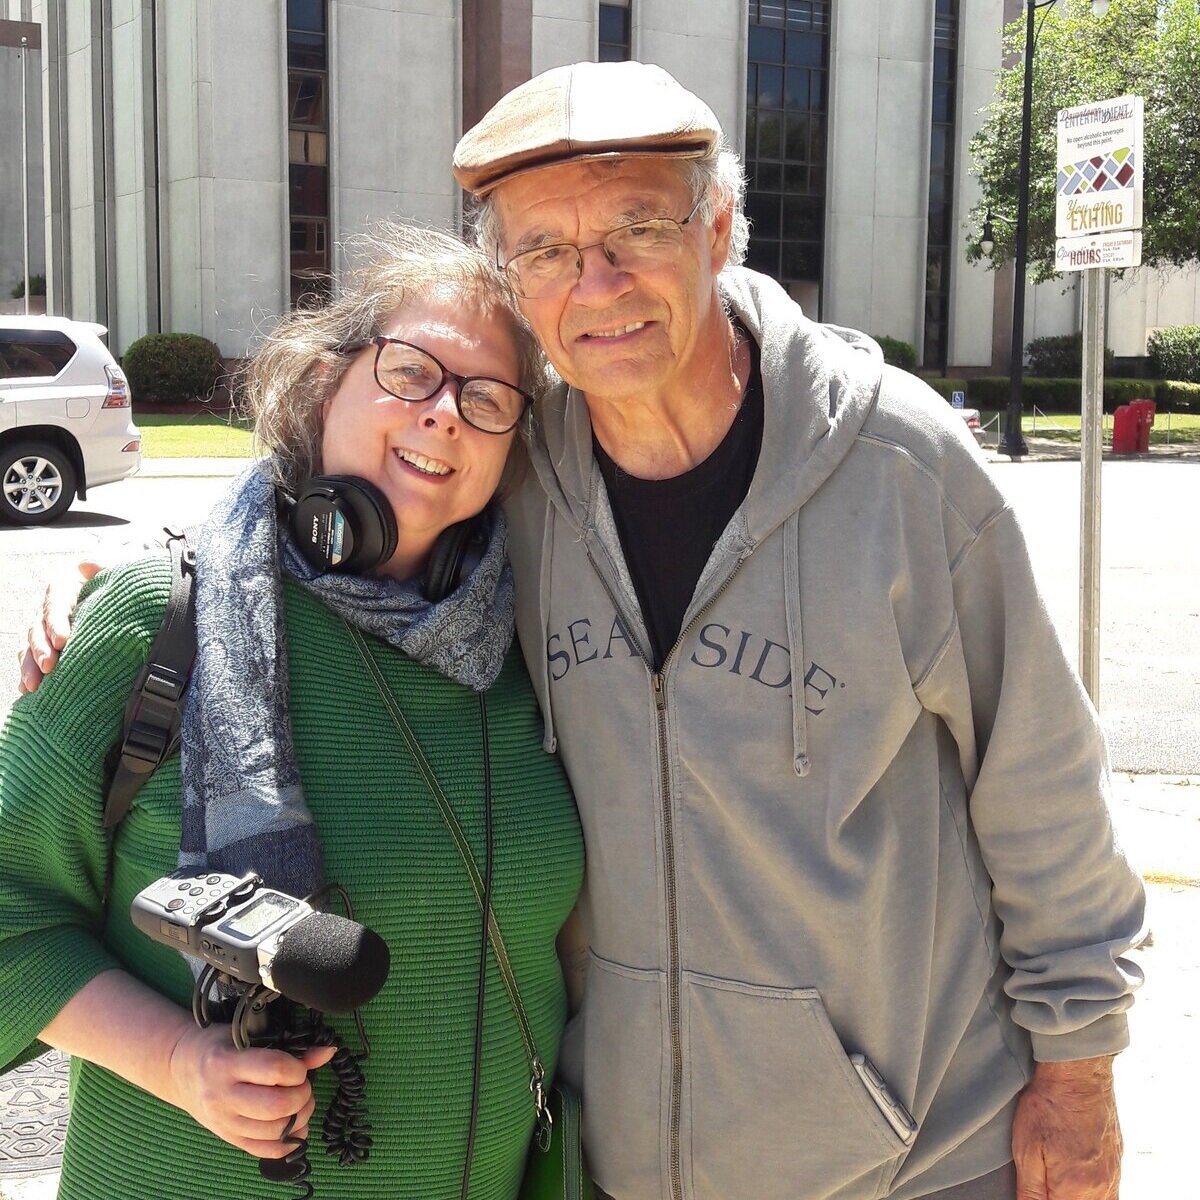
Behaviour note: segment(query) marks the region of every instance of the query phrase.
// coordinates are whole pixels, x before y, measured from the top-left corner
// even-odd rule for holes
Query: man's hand
[[[24,695],[36,691],[43,678],[53,670],[70,635],[70,623],[80,588],[106,565],[89,559],[78,563],[75,575],[66,575],[49,583],[43,601],[40,619],[36,616],[26,635],[28,648],[19,652],[19,692]]]
[[[1017,1200],[1117,1200],[1123,1146],[1116,1109],[1110,1056],[1072,1061],[1036,1064],[1033,1077],[1020,1096],[1013,1124],[1012,1147],[1018,1177]]]

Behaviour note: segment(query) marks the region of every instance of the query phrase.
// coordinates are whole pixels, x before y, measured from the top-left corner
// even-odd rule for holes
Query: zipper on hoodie
[[[656,711],[659,766],[663,821],[665,896],[668,939],[668,1017],[671,1047],[671,1083],[669,1097],[669,1173],[672,1200],[683,1200],[680,1142],[682,1076],[683,1070],[680,992],[681,972],[679,965],[677,893],[671,802],[670,774],[666,749],[666,712],[665,675],[679,647],[704,615],[727,589],[740,569],[744,558],[740,558],[728,576],[704,606],[681,631],[676,641],[666,655],[659,671],[650,671]],[[618,614],[622,608],[587,546],[584,550],[594,571]],[[631,631],[626,630],[646,665],[651,661]]]

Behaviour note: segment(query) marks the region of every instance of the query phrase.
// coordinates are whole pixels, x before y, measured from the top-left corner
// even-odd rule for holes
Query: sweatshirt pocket
[[[630,968],[592,954],[586,985],[583,1028],[583,1110],[584,1144],[599,1187],[615,1195],[658,1196],[664,1131],[662,1123],[665,1060],[662,1039],[667,1023],[666,977],[662,971]]]
[[[685,972],[687,1037],[685,1120],[690,1121],[691,1169],[694,1200],[805,1200],[826,1196],[857,1180],[854,1195],[879,1196],[898,1167],[906,1148],[861,1081],[830,1021],[816,988],[776,989]]]

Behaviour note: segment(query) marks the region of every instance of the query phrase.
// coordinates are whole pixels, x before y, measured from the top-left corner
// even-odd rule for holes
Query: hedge
[[[1022,406],[1030,412],[1035,405],[1044,412],[1075,413],[1081,409],[1081,381],[1077,378],[1044,378],[1024,376],[1022,390]],[[999,410],[1007,408],[1010,382],[1008,377],[981,377],[967,381],[969,406],[987,410]],[[1106,379],[1104,383],[1104,409],[1109,412],[1133,399],[1155,397],[1160,384],[1153,380]]]
[[[953,391],[967,392],[968,386],[966,379],[935,377],[922,377],[923,381],[946,400],[951,402]]]
[[[1027,344],[1026,353],[1030,376],[1034,377],[1055,378],[1065,378],[1080,375],[1082,371],[1082,334],[1070,334],[1037,338]],[[1111,371],[1114,357],[1112,350],[1105,349],[1104,356],[1106,375]]]
[[[1151,368],[1154,374],[1161,379],[1200,383],[1200,326],[1179,326],[1158,329],[1151,334],[1147,345]]]
[[[1184,381],[1169,380],[1158,382],[1155,399],[1158,409],[1163,411],[1200,413],[1200,383]]]
[[[878,343],[884,355],[885,362],[909,371],[914,371],[916,366],[916,357],[914,348],[907,342],[887,336],[875,336],[874,340]]]
[[[138,402],[174,404],[208,399],[225,371],[218,346],[199,335],[180,333],[148,334],[134,342],[127,348],[122,359],[122,367],[128,379],[132,397]]]

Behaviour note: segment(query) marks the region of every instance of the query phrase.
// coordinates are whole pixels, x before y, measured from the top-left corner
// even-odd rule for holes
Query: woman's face
[[[375,346],[359,350],[324,407],[322,442],[323,473],[357,475],[376,485],[392,503],[399,532],[396,554],[380,571],[398,578],[411,578],[422,570],[438,535],[450,526],[480,513],[496,491],[516,431],[500,435],[479,431],[462,419],[456,408],[457,383],[447,378],[442,388],[426,401],[410,402],[391,395],[378,385],[374,376]],[[380,332],[420,347],[440,361],[447,370],[465,376],[484,376],[519,385],[518,358],[512,335],[501,317],[488,318],[462,303],[461,298],[448,295],[398,308],[384,320]]]

